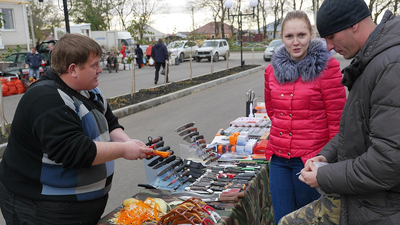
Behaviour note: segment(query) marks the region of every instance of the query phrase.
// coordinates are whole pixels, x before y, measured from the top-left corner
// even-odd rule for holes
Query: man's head
[[[83,66],[91,55],[101,57],[102,53],[101,47],[92,39],[84,35],[78,34],[65,34],[59,39],[54,47],[51,59],[51,66],[57,73],[62,74],[68,72],[68,67],[73,63],[79,66]]]
[[[102,70],[100,64],[102,53],[101,47],[92,39],[84,35],[73,33],[75,34],[65,34],[58,40],[53,50],[51,62],[52,69],[56,71],[64,82],[71,88],[77,91],[86,90],[90,90],[98,86],[98,77]]]
[[[160,38],[157,40],[159,41],[157,42],[162,44],[163,43],[163,39],[161,38]]]
[[[49,51],[52,51],[54,47],[53,44],[49,44]]]
[[[34,54],[36,53],[36,48],[35,47],[31,47],[31,53]]]
[[[318,12],[317,19],[317,26],[320,36],[324,38],[327,42],[327,46],[328,50],[334,49],[335,51],[344,56],[344,58],[349,59],[354,57],[364,44],[367,38],[374,28],[372,20],[370,17],[370,12],[366,3],[362,0],[325,0],[322,4]]]

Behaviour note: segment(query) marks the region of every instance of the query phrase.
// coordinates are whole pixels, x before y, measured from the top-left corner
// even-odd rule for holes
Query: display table
[[[229,225],[233,224],[237,225],[250,224],[273,224],[273,219],[272,206],[269,188],[269,164],[261,166],[260,170],[254,178],[249,183],[245,191],[245,197],[237,203],[214,202],[210,204],[222,209],[215,211],[223,218],[216,224],[221,225]],[[178,201],[179,199],[168,191],[164,191],[155,189],[145,189],[142,191],[134,195],[133,197],[144,201],[147,197],[160,198],[169,203],[173,201]],[[97,223],[100,225],[112,224],[107,221],[114,215],[114,214],[122,209],[122,203],[121,205],[105,216]],[[154,223],[144,223],[147,224],[156,224]]]

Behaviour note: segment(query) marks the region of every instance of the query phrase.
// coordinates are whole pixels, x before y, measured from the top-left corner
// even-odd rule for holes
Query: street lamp
[[[225,6],[228,10],[228,20],[230,16],[234,16],[232,17],[238,16],[238,21],[240,33],[240,41],[241,59],[241,67],[243,67],[245,63],[243,60],[242,39],[243,34],[242,29],[242,16],[253,16],[254,19],[255,15],[255,7],[257,6],[258,2],[258,0],[250,0],[250,5],[253,9],[253,13],[251,14],[243,14],[240,10],[239,14],[235,15],[229,13],[229,10],[232,6],[232,0],[226,0],[224,4]]]

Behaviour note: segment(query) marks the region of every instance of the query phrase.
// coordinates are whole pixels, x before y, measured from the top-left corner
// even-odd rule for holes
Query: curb
[[[258,67],[235,74],[204,83],[172,93],[142,102],[132,105],[124,107],[119,109],[113,110],[113,113],[119,118],[121,118],[152,107],[168,102],[193,93],[210,88],[217,85],[224,83],[228,81],[236,79],[259,71],[265,69],[265,65],[263,65]],[[7,142],[3,144],[0,144],[0,159],[3,155],[4,151],[7,146]]]
[[[119,109],[113,110],[114,115],[115,115],[119,118],[130,115],[143,110],[165,103],[196,92],[218,85],[234,79],[236,79],[250,74],[255,73],[265,68],[265,66],[261,66],[251,69],[235,74],[214,80],[204,83],[191,87],[172,93],[168,94],[152,99],[148,100],[132,105],[124,107]]]

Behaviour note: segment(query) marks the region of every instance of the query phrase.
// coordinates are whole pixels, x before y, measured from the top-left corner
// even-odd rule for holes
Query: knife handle
[[[222,192],[220,195],[220,197],[226,197],[237,196],[239,198],[243,198],[245,197],[245,193],[243,190],[242,192],[232,193],[228,193],[230,192],[226,193]]]
[[[161,141],[155,143],[155,147],[158,148],[165,146],[164,145],[164,141],[161,140]]]
[[[164,146],[156,149],[158,150],[156,151],[165,151],[170,150],[170,146]]]
[[[217,201],[221,202],[230,201],[238,202],[238,196],[236,195],[234,196],[224,196],[217,198]]]
[[[153,161],[148,164],[148,166],[152,167],[153,166],[157,164],[158,162],[163,160],[164,159],[160,156],[158,156],[158,157],[153,160]]]

